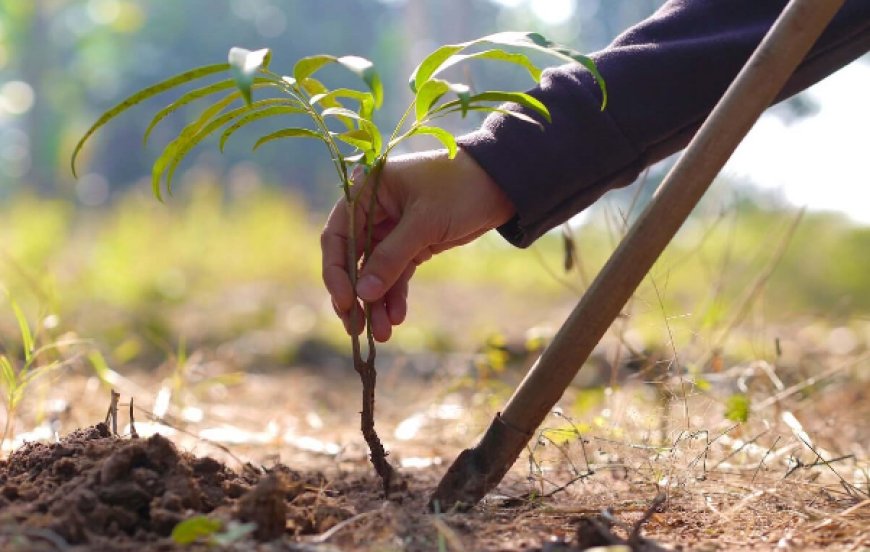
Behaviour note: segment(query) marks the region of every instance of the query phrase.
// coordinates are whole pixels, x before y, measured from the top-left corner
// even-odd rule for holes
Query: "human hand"
[[[486,232],[508,221],[515,212],[513,205],[488,175],[470,156],[460,149],[455,158],[450,161],[446,151],[434,151],[402,156],[389,160],[381,172],[374,209],[370,212],[372,181],[355,174],[355,193],[361,194],[356,201],[355,221],[357,240],[356,263],[362,255],[368,219],[373,216],[372,254],[360,271],[355,292],[351,283],[348,267],[348,243],[350,206],[343,197],[334,205],[321,236],[322,276],[336,312],[349,332],[360,333],[364,326],[362,311],[358,298],[371,304],[371,329],[376,340],[383,342],[390,338],[393,326],[403,323],[406,315],[409,282],[417,266],[443,251],[470,242]]]

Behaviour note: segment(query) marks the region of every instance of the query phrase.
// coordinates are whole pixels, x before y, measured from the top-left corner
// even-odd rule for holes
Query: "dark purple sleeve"
[[[785,0],[671,0],[651,17],[622,34],[606,49],[592,55],[608,87],[608,107],[602,112],[600,90],[589,73],[575,65],[548,70],[531,93],[547,104],[553,121],[541,128],[504,115],[491,115],[479,130],[460,138],[460,145],[486,170],[514,204],[518,214],[498,231],[515,246],[526,247],[547,231],[590,205],[608,190],[632,183],[644,168],[684,148],[785,5]],[[785,99],[822,79],[870,50],[870,0],[848,0],[787,84],[778,100]]]

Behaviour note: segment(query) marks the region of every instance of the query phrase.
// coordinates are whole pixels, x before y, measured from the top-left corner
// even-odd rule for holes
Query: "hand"
[[[383,342],[391,337],[392,327],[403,322],[406,316],[409,281],[417,266],[443,251],[470,242],[486,232],[508,221],[515,212],[513,205],[487,174],[470,156],[460,149],[456,157],[451,161],[445,151],[432,151],[389,159],[381,172],[374,209],[370,213],[372,182],[355,177],[357,194],[355,220],[357,243],[356,260],[362,256],[368,219],[373,216],[373,248],[371,256],[360,271],[355,293],[351,283],[348,268],[347,239],[349,228],[349,205],[343,197],[337,202],[329,216],[321,237],[323,261],[322,276],[336,312],[349,332],[361,333],[364,325],[361,306],[356,297],[371,304],[371,329],[376,340]]]

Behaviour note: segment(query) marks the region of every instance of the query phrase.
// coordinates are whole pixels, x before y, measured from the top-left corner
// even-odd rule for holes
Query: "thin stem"
[[[417,100],[413,100],[409,105],[401,117],[399,121],[395,127],[389,139],[388,144],[393,142],[396,138],[400,131],[404,123],[414,108]],[[384,154],[382,159],[386,160],[386,154]],[[396,142],[401,141],[401,138]]]

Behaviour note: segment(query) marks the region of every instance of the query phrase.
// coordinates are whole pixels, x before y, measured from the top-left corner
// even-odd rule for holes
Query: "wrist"
[[[485,207],[489,217],[490,226],[494,228],[506,223],[516,214],[516,209],[507,195],[490,175],[464,149],[460,147],[454,160],[462,175],[458,181],[475,189],[476,204]]]

